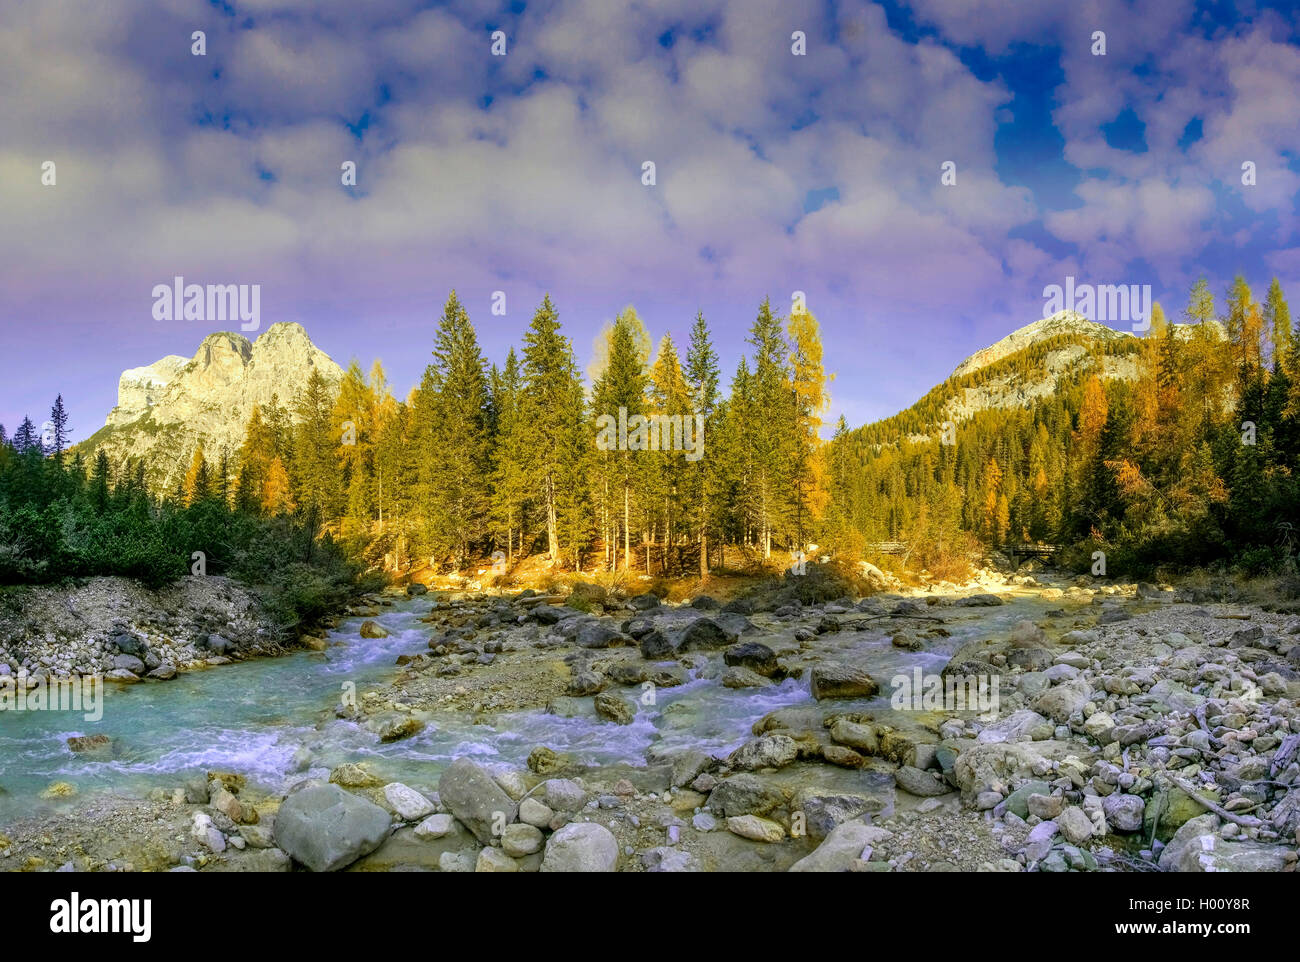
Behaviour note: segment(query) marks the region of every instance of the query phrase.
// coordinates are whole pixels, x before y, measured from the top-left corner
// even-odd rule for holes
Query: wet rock
[[[274,838],[277,846],[296,861],[317,872],[334,871],[373,851],[387,838],[391,825],[390,815],[377,805],[350,794],[333,784],[309,787],[290,795],[280,807],[275,820]]]
[[[836,742],[869,755],[877,754],[879,750],[879,741],[874,725],[856,723],[840,717],[831,725],[830,736]]]
[[[381,726],[379,732],[380,741],[387,743],[405,739],[420,733],[425,727],[425,723],[418,719],[407,716],[386,721]]]
[[[105,758],[111,757],[113,748],[112,738],[102,733],[88,736],[72,736],[67,739],[68,748],[74,753],[88,757]]]
[[[746,667],[728,667],[722,674],[720,680],[722,686],[731,689],[738,689],[770,687],[775,683],[770,679]]]
[[[625,700],[612,692],[603,692],[595,696],[594,705],[597,716],[620,725],[629,725],[635,720],[635,708]]]
[[[373,620],[366,620],[361,626],[359,634],[361,638],[372,639],[381,639],[389,636],[389,632],[383,627]]]
[[[567,694],[578,697],[593,695],[603,690],[607,683],[607,679],[598,672],[588,670],[575,673],[566,687]]]
[[[735,645],[724,652],[723,658],[726,665],[742,667],[766,677],[771,677],[780,671],[776,653],[768,646],[758,642],[751,641]]]
[[[346,788],[359,788],[374,787],[384,784],[383,780],[371,772],[361,764],[344,763],[331,771],[329,781]]]
[[[815,699],[865,697],[874,696],[879,690],[879,685],[867,672],[851,666],[842,664],[827,663],[814,666],[811,672],[811,694]]]

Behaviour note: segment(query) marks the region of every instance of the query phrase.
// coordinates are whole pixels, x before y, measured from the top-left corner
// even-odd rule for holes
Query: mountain
[[[207,335],[192,358],[168,355],[144,367],[128,369],[119,378],[117,406],[107,415],[105,426],[76,447],[90,464],[102,449],[116,470],[140,457],[146,459],[149,486],[157,491],[170,490],[183,478],[196,447],[201,444],[209,461],[214,464],[225,454],[233,459],[243,440],[244,429],[255,405],[265,407],[275,398],[288,408],[315,369],[334,387],[342,380],[342,369],[314,345],[301,325],[294,323],[274,323],[254,341],[232,331]]]
[[[1076,384],[1095,372],[1103,380],[1134,380],[1137,376],[1141,337],[1093,321],[1073,311],[1062,311],[1020,328],[962,361],[951,375],[906,410],[860,429],[862,436],[875,444],[896,442],[900,434],[916,442],[934,437],[944,422],[961,423],[984,411],[1028,407]],[[1210,337],[1223,341],[1227,337],[1222,324],[1213,320],[1204,325]],[[1173,336],[1186,341],[1196,329],[1196,325],[1172,324]]]

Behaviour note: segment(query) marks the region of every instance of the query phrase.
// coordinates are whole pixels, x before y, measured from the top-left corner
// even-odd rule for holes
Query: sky
[[[115,402],[118,374],[168,354],[193,355],[203,337],[231,323],[154,319],[154,287],[182,275],[188,283],[261,285],[261,326],[295,320],[338,362],[382,360],[399,396],[419,382],[448,290],[458,290],[490,361],[502,362],[548,291],[585,369],[598,331],[631,303],[656,339],[667,331],[683,347],[697,310],[707,317],[729,378],[763,296],[784,314],[798,290],[821,325],[834,417],[861,425],[907,407],[971,353],[1042,316],[1046,285],[1144,283],[1175,317],[1200,274],[1220,296],[1239,271],[1261,295],[1272,275],[1299,298],[1300,11],[1295,4],[1198,3],[1187,0],[923,0],[877,4],[796,0],[563,0],[434,4],[400,0],[108,0],[5,0],[0,13],[0,420],[11,430],[25,413],[39,425],[62,392],[75,440],[95,431]],[[493,291],[505,292],[506,316],[492,315]],[[356,163],[356,186],[343,185],[344,162]],[[492,55],[493,32],[505,35],[505,56]],[[205,54],[194,55],[193,31],[204,32]],[[655,163],[655,184],[643,183],[644,162]],[[55,184],[42,184],[45,162],[54,162]]]

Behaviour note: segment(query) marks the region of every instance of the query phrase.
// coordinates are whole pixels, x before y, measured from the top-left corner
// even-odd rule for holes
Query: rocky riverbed
[[[813,570],[723,604],[703,596],[676,606],[649,595],[618,598],[586,585],[567,596],[442,594],[398,602],[403,613],[382,617],[383,603],[356,611],[351,646],[411,638],[393,667],[325,708],[279,785],[245,771],[210,769],[155,786],[143,801],[106,792],[1,827],[0,866],[10,869],[584,871],[1294,871],[1300,827],[1300,618],[1239,601],[1229,587],[1190,590],[1025,576],[953,590],[898,590],[859,598],[845,583]],[[996,686],[996,706],[899,701],[897,680],[983,678]],[[320,732],[347,731],[352,753],[320,750]],[[320,641],[323,659],[345,642],[332,632]]]

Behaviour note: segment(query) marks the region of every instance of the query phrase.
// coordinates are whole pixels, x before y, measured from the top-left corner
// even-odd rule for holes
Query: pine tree
[[[704,438],[714,438],[717,432],[716,408],[718,403],[719,375],[718,358],[711,342],[707,325],[703,313],[698,311],[692,329],[687,357],[686,376],[691,391],[694,413],[704,418],[705,433],[700,443],[706,443]],[[709,534],[713,527],[710,506],[710,495],[718,477],[716,457],[710,457],[707,447],[704,456],[687,467],[687,497],[694,508],[693,517],[699,548],[699,567],[701,579],[709,575]]]
[[[536,312],[525,336],[522,373],[524,386],[520,420],[524,428],[524,449],[528,454],[526,475],[532,480],[532,491],[542,512],[547,536],[548,557],[554,562],[560,555],[558,510],[565,490],[576,491],[583,483],[580,468],[583,448],[591,445],[584,417],[581,384],[569,339],[560,333],[560,322],[550,298],[547,294]]]
[[[192,506],[208,499],[210,495],[210,480],[208,468],[201,443],[195,450],[190,465],[183,482],[183,503],[187,506]]]

